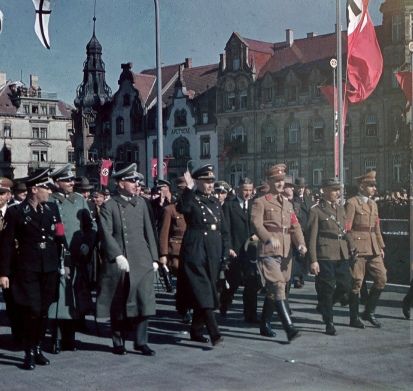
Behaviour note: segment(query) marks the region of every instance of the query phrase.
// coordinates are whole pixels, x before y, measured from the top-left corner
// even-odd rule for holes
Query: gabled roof
[[[134,73],[133,76],[133,81],[135,88],[139,91],[139,95],[141,100],[142,105],[145,105],[148,99],[148,98],[155,86],[156,78],[157,77],[152,75],[146,74],[138,74]]]

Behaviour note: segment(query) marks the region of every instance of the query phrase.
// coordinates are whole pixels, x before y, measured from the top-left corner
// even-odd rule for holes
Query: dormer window
[[[235,59],[234,57],[232,64],[234,72],[235,71],[239,70],[240,68],[240,60],[237,56]]]
[[[50,106],[49,107],[49,115],[51,116],[55,116],[56,114],[56,106],[54,105]]]
[[[32,105],[32,111],[31,109],[32,114],[37,114],[39,113],[39,109],[38,105]]]
[[[123,97],[123,106],[129,106],[130,104],[130,96],[129,94],[125,94]]]

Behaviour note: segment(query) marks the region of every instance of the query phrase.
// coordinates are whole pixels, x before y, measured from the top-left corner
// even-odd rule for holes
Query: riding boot
[[[375,310],[380,296],[382,291],[374,287],[373,286],[370,290],[370,291],[365,309],[364,313],[363,314],[362,319],[370,322],[374,327],[379,328],[381,327],[381,323],[376,319],[375,314]]]
[[[212,309],[205,309],[204,312],[204,318],[207,329],[210,336],[211,343],[215,346],[216,345],[222,342],[223,342],[223,338],[221,336],[216,320],[215,315]]]
[[[275,331],[271,329],[271,320],[274,310],[274,301],[267,297],[265,297],[262,313],[261,320],[260,329],[260,333],[262,336],[271,337],[275,337],[276,335]]]
[[[35,354],[35,363],[39,365],[49,365],[50,363],[49,359],[48,359],[44,356],[41,348],[41,344],[46,332],[47,322],[47,317],[42,317],[38,319],[36,319],[37,326],[35,327],[36,337],[35,336],[36,345],[34,350]]]
[[[299,337],[300,335],[298,331],[294,326],[291,320],[288,310],[286,302],[286,300],[277,300],[279,301],[275,301],[275,306],[278,316],[287,335],[288,340],[291,341],[294,339]]]
[[[350,327],[359,328],[364,330],[365,326],[361,321],[359,317],[359,295],[355,293],[351,292],[349,296],[350,321]]]

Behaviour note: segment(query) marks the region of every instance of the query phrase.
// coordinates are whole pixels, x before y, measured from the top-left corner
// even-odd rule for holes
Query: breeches
[[[13,281],[12,290],[13,296],[17,304],[24,306],[29,309],[30,313],[34,316],[38,317],[43,316],[47,316],[49,306],[56,300],[58,284],[58,273],[54,272],[42,273],[23,270],[18,270]]]
[[[354,264],[351,269],[351,273],[353,281],[352,286],[352,293],[359,294],[366,271],[367,271],[373,280],[374,284],[373,285],[374,289],[383,290],[386,284],[387,280],[387,273],[382,256],[358,256]]]
[[[291,273],[291,258],[273,257],[263,257],[259,259],[258,266],[265,280],[265,284],[267,291],[267,295],[269,299],[278,301],[286,299],[285,288],[286,285],[290,279]]]

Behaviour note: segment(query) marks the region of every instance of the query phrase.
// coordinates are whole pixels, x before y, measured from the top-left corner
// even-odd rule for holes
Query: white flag
[[[0,9],[0,33],[2,32],[3,28],[3,20],[4,16],[2,11]]]
[[[36,10],[35,29],[36,34],[45,48],[50,49],[50,42],[49,38],[48,29],[49,18],[51,13],[50,6],[50,0],[32,0]]]

